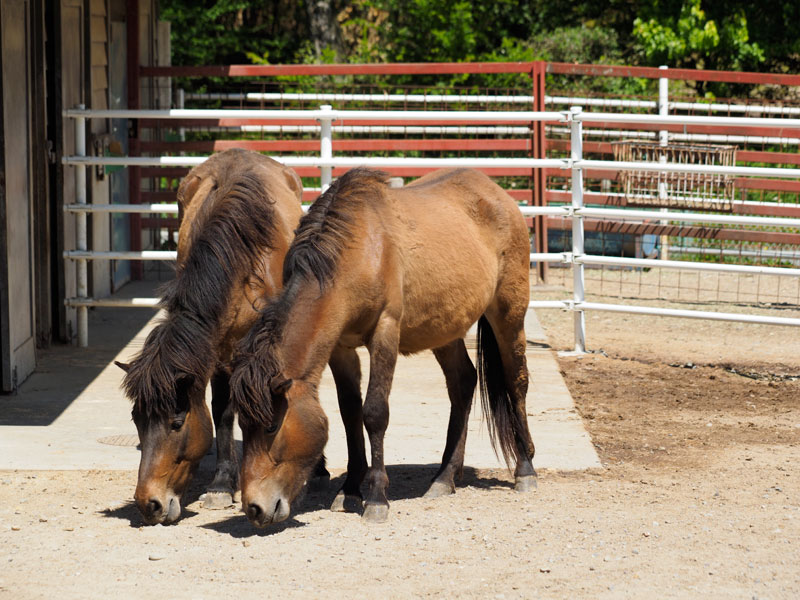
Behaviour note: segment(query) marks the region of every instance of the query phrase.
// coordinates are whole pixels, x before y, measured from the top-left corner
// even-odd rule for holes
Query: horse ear
[[[187,177],[183,180],[179,186],[177,194],[176,194],[178,202],[184,208],[190,204],[193,197],[197,191],[202,180],[198,175],[187,175]]]
[[[278,396],[284,396],[289,390],[293,384],[293,380],[280,375],[273,378],[270,383],[270,388],[273,395]]]
[[[130,369],[131,368],[129,363],[125,363],[118,361],[114,361],[114,364],[118,366],[120,368],[127,373]]]

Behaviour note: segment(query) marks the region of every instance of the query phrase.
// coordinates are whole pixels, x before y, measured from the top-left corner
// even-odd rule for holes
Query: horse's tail
[[[515,434],[517,417],[507,385],[498,343],[490,324],[484,315],[478,320],[477,337],[477,367],[482,409],[487,424],[492,445],[496,454],[499,448],[507,465],[511,467],[515,454]]]

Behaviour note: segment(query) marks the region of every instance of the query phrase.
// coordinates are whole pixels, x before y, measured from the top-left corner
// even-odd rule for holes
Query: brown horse
[[[238,461],[233,438],[234,411],[230,403],[229,366],[234,344],[251,328],[266,300],[280,290],[283,261],[301,215],[302,183],[294,171],[258,153],[235,149],[217,154],[195,168],[183,179],[177,194],[182,220],[180,228],[176,277],[162,291],[161,305],[167,316],[151,331],[140,353],[127,365],[117,363],[127,371],[122,387],[133,403],[132,415],[139,434],[142,449],[135,500],[147,523],[172,523],[181,516],[181,498],[199,462],[212,446],[212,422],[205,400],[206,386],[211,379],[213,419],[217,438],[217,461],[214,479],[208,488],[207,503],[230,503],[238,484]]]
[[[436,171],[399,190],[388,188],[386,173],[357,168],[340,177],[316,202],[302,220],[284,264],[284,287],[239,346],[231,380],[232,396],[243,432],[242,505],[249,518],[257,527],[283,520],[327,442],[327,420],[318,401],[318,386],[326,361],[337,367],[336,380],[348,445],[348,472],[331,509],[342,509],[346,502],[362,499],[358,488],[365,477],[368,485],[363,518],[380,522],[388,517],[383,441],[389,418],[388,398],[397,356],[431,349],[445,374],[451,410],[442,464],[426,495],[435,496],[455,491],[454,478],[462,470],[470,405],[478,379],[491,438],[509,464],[514,460],[516,487],[522,491],[535,487],[534,447],[527,425],[525,403],[528,381],[523,324],[529,300],[529,241],[527,228],[515,202],[485,175],[471,170]],[[352,349],[365,344],[370,354],[370,377],[363,409],[360,398],[360,374]],[[469,327],[478,320],[478,371],[472,365],[463,341]],[[367,467],[362,425],[366,427],[371,447],[371,467]]]

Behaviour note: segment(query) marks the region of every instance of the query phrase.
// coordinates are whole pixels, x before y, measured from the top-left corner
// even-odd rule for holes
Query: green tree
[[[678,67],[732,70],[754,69],[765,60],[764,50],[756,43],[750,41],[747,19],[743,10],[735,10],[720,20],[710,19],[702,8],[700,0],[685,0],[678,14],[661,14],[647,18],[637,17],[633,24],[634,50],[644,63],[652,65],[661,64]],[[658,2],[653,5],[656,12],[661,6]]]

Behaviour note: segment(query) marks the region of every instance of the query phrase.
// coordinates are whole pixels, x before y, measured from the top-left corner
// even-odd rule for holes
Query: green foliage
[[[746,16],[742,10],[731,13],[718,22],[708,18],[702,9],[700,0],[685,0],[677,16],[663,13],[646,20],[640,17],[635,18],[633,26],[634,49],[647,65],[665,64],[676,67],[740,70],[746,68],[754,69],[765,60],[764,50],[756,43],[750,43]]]
[[[584,0],[495,0],[491,2],[468,0],[329,0],[342,38],[344,62],[373,62],[548,61],[605,64],[622,64],[735,70],[800,71],[800,3],[769,0],[756,4],[743,0]],[[160,17],[172,22],[173,65],[256,63],[255,64],[330,62],[335,58],[331,50],[317,56],[312,39],[306,0],[159,0]],[[523,74],[415,77],[414,84],[436,87],[508,88],[529,89],[529,79]],[[649,92],[650,82],[596,78],[548,78],[557,88],[625,94]],[[718,84],[700,85],[696,91],[702,97],[745,91]],[[387,85],[407,85],[411,80],[384,78]],[[337,79],[337,84],[362,83],[360,78]],[[312,80],[296,79],[297,85],[313,85]],[[194,87],[204,83],[194,80]]]
[[[160,18],[171,22],[172,62],[176,65],[240,64],[249,62],[252,55],[276,62],[292,62],[295,54],[302,41],[308,37],[304,4],[287,0],[260,2],[248,0],[160,0]]]

